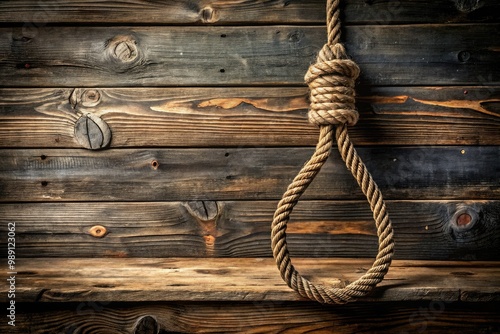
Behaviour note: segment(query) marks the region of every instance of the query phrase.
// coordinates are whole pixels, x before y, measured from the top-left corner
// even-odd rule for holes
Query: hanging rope
[[[273,219],[271,236],[273,254],[283,279],[288,285],[302,296],[322,303],[339,304],[350,302],[369,294],[376,285],[382,281],[390,266],[394,247],[392,226],[380,191],[353,146],[348,135],[347,125],[355,125],[359,116],[355,108],[355,81],[359,74],[359,67],[347,55],[344,47],[340,42],[339,0],[327,0],[327,19],[328,41],[319,53],[315,64],[311,65],[304,78],[310,89],[310,108],[308,116],[310,122],[319,126],[320,130],[319,140],[313,155],[290,184],[279,203]],[[377,256],[371,268],[357,280],[345,286],[328,287],[314,284],[300,275],[291,262],[286,239],[286,228],[291,212],[301,196],[317,174],[329,156],[332,145],[334,129],[339,152],[369,202],[376,225],[379,245]]]

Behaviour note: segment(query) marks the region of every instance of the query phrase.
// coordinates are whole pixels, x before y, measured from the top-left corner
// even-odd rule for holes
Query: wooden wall
[[[318,305],[300,299],[282,283],[270,255],[270,224],[276,204],[290,181],[313,151],[319,131],[307,122],[308,92],[302,78],[326,39],[324,1],[187,1],[90,1],[0,1],[0,232],[5,240],[9,223],[16,222],[17,296],[17,328],[27,333],[319,332],[440,332],[444,330],[500,332],[500,252],[500,20],[497,0],[386,1],[346,0],[342,4],[345,47],[362,71],[357,87],[360,122],[349,131],[354,143],[385,196],[395,230],[396,268],[388,283],[368,301],[338,308]],[[369,206],[335,151],[295,210],[288,231],[290,250],[314,276],[337,280],[337,272],[354,280],[376,254],[377,240]],[[0,330],[13,330],[2,320]],[[7,254],[7,244],[2,241],[1,254]],[[1,302],[10,302],[2,289]],[[107,127],[112,135],[106,143]]]

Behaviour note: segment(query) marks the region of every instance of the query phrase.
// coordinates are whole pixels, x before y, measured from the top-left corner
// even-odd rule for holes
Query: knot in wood
[[[81,102],[83,106],[87,107],[91,107],[95,106],[99,104],[101,100],[101,96],[99,91],[94,89],[88,89],[90,90],[85,90],[81,96]]]
[[[309,121],[315,125],[344,124],[353,125],[357,123],[359,115],[355,107],[355,81],[359,75],[360,71],[356,63],[348,58],[345,49],[342,44],[338,43],[331,45],[326,43],[318,55],[316,63],[310,66],[305,76],[305,81],[308,85],[310,89],[310,100]]]
[[[107,233],[107,229],[103,226],[99,225],[95,225],[89,229],[89,234],[92,236],[96,238],[103,238]]]
[[[138,45],[138,42],[136,37],[132,35],[118,35],[106,41],[106,48],[105,59],[108,63],[107,65],[112,69],[118,72],[123,72],[129,70],[134,67],[142,64],[143,58],[144,55]]]
[[[474,11],[478,9],[484,5],[484,1],[474,0],[453,0],[455,3],[455,7],[460,11],[463,13],[469,13]]]
[[[155,334],[159,333],[159,326],[156,319],[154,317],[147,315],[149,316],[144,316],[140,318],[137,322],[133,333],[136,334]]]
[[[215,201],[192,201],[187,203],[187,208],[190,213],[195,217],[202,222],[206,222],[215,220],[220,213],[219,210],[219,204]]]
[[[218,21],[219,19],[218,11],[213,8],[209,6],[207,6],[202,9],[199,14],[201,22],[204,23],[214,23]]]
[[[69,100],[73,108],[76,108],[77,106],[84,107],[94,107],[101,103],[101,94],[99,90],[95,89],[87,89],[75,88],[71,94]]]
[[[137,42],[130,36],[119,36],[112,40],[110,46],[110,50],[112,54],[118,61],[125,62],[130,62],[136,59],[138,55]]]
[[[452,215],[450,223],[453,229],[457,231],[463,231],[471,229],[479,220],[479,214],[474,207],[463,204],[459,205],[453,215]]]

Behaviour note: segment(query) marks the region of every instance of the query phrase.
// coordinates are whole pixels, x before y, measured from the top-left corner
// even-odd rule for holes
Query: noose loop
[[[355,81],[359,74],[359,68],[347,55],[344,47],[340,42],[339,0],[327,0],[327,19],[328,41],[319,53],[315,64],[311,65],[304,78],[310,89],[310,100],[309,121],[320,126],[319,140],[314,153],[288,187],[277,207],[272,224],[271,240],[273,254],[283,279],[288,285],[302,296],[322,303],[339,304],[350,302],[369,294],[378,283],[382,281],[391,264],[394,248],[392,227],[381,192],[354,148],[348,135],[347,126],[356,124],[359,113],[355,110],[354,87]],[[332,147],[334,130],[336,140],[340,154],[369,202],[376,225],[379,245],[377,256],[371,268],[357,280],[345,286],[326,287],[322,285],[314,284],[300,275],[291,262],[286,239],[286,229],[291,212],[301,196],[328,158]]]

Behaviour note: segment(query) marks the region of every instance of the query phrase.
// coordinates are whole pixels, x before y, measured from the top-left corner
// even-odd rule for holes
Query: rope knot
[[[348,58],[344,46],[339,43],[334,44],[325,44],[319,53],[316,62],[310,66],[305,76],[305,81],[308,85],[310,90],[310,108],[308,116],[310,122],[317,125],[342,124],[354,125],[358,122],[359,115],[355,107],[355,81],[359,75],[360,71],[358,65],[353,61]]]
[[[389,269],[394,251],[393,230],[381,192],[356,151],[349,137],[346,124],[354,125],[359,118],[354,104],[355,100],[354,83],[360,72],[357,65],[349,59],[342,44],[338,43],[340,39],[339,0],[327,0],[327,20],[328,42],[319,53],[316,63],[311,65],[305,76],[305,80],[310,88],[311,107],[309,113],[309,121],[319,125],[319,139],[314,153],[288,187],[276,209],[271,228],[271,244],[274,258],[280,271],[281,276],[287,285],[303,296],[322,303],[335,304],[346,303],[368,295],[384,278]],[[294,207],[298,202],[300,197],[311,183],[329,157],[333,140],[334,131],[339,152],[347,167],[353,175],[370,205],[376,227],[379,246],[375,261],[370,269],[354,282],[342,287],[336,286],[326,287],[322,285],[316,285],[301,275],[292,264],[286,238],[287,225]],[[335,128],[329,124],[342,125]]]

